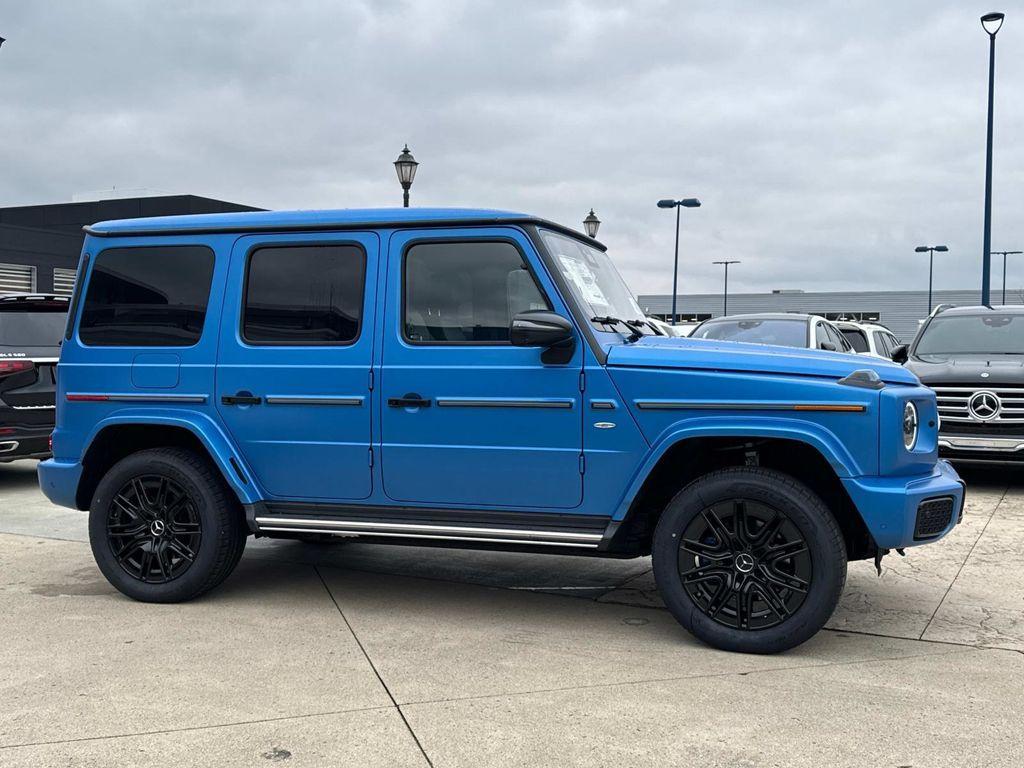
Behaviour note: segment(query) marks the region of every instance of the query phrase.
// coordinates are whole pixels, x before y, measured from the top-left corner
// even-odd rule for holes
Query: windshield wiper
[[[631,343],[635,342],[644,336],[638,324],[639,321],[629,321],[619,318],[611,316],[597,316],[591,318],[591,321],[604,325],[621,325],[626,327],[631,332],[626,341]]]

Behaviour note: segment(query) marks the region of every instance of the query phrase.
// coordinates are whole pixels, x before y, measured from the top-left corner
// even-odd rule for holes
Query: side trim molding
[[[204,403],[208,400],[208,396],[204,394],[175,394],[169,393],[165,394],[149,393],[66,393],[67,402],[120,402],[143,403]]]
[[[487,408],[523,408],[572,409],[575,401],[571,399],[514,399],[464,398],[436,398],[436,405],[440,407]]]
[[[359,407],[363,405],[365,398],[360,396],[289,396],[267,395],[264,402],[269,405],[302,405],[325,406],[340,406]]]
[[[709,402],[678,400],[639,400],[634,402],[638,409],[645,410],[709,410],[800,411],[838,412],[861,413],[867,410],[866,404],[804,403],[735,401]]]

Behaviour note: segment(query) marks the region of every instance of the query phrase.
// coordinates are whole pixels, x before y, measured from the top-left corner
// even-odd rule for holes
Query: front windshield
[[[957,354],[1024,354],[1024,315],[988,313],[981,315],[938,316],[929,323],[915,349],[916,355]]]
[[[614,317],[626,321],[647,322],[643,312],[607,254],[576,239],[543,229],[541,235],[545,245],[551,253],[558,268],[578,300],[591,317]],[[640,328],[646,333],[653,332],[646,324]],[[601,330],[608,330],[608,325],[594,324]]]
[[[691,338],[700,338],[775,345],[803,348],[807,347],[807,321],[799,319],[744,319],[738,318],[709,321],[699,327],[691,334]]]

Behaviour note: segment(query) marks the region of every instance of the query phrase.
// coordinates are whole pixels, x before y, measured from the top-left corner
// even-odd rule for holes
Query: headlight
[[[914,403],[909,401],[904,404],[902,423],[902,431],[904,446],[909,451],[915,447],[918,435],[919,429],[918,411]]]

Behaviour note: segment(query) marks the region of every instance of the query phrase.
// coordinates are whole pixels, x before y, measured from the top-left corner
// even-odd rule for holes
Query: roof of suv
[[[989,307],[982,305],[976,306],[962,306],[952,307],[942,310],[938,316],[979,315],[989,312],[998,312],[1006,314],[1024,315],[1024,305],[997,305]]]
[[[380,208],[376,209],[295,210],[237,212],[141,218],[105,221],[84,228],[87,233],[100,237],[173,233],[278,231],[368,228],[382,226],[419,226],[509,224],[539,224],[571,235],[605,250],[601,243],[571,228],[528,214],[503,210],[456,208]]]
[[[703,321],[703,323],[708,323],[716,321],[748,320],[755,319],[762,320],[777,319],[781,319],[807,321],[818,316],[804,313],[774,312],[767,313],[752,313],[720,316]]]

